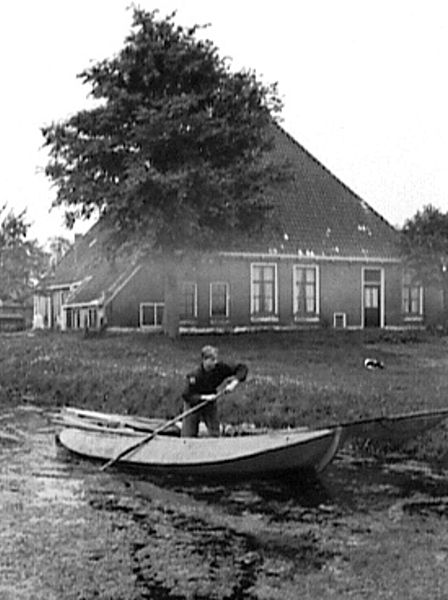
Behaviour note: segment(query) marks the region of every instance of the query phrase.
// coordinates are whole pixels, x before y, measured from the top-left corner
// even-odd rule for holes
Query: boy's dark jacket
[[[218,362],[211,371],[205,371],[201,365],[197,370],[187,375],[187,386],[182,396],[185,401],[192,405],[199,403],[201,399],[201,395],[216,394],[219,386],[229,377],[235,377],[241,382],[246,379],[248,370],[247,366],[243,364],[231,365],[222,362]]]

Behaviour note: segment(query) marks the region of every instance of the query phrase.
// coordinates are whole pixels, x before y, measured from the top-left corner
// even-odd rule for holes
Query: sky
[[[231,62],[232,69],[251,68],[265,84],[276,82],[283,102],[282,126],[324,165],[393,225],[400,227],[427,203],[448,212],[448,78],[446,69],[448,53],[448,20],[445,0],[228,0],[219,3],[211,0],[142,0],[134,3],[145,10],[159,10],[162,17],[176,10],[176,19],[181,25],[209,24],[206,34]],[[80,223],[72,232],[63,227],[63,211],[50,208],[57,192],[43,173],[48,157],[42,143],[41,127],[62,120],[91,105],[89,90],[76,76],[91,64],[119,53],[132,26],[131,0],[9,0],[0,5],[0,70],[2,77],[2,98],[0,109],[1,204],[17,213],[25,209],[31,236],[43,243],[50,237],[63,236],[72,239],[74,232],[83,232],[92,224]]]

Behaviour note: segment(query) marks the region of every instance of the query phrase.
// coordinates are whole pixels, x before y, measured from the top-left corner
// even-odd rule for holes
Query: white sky
[[[159,9],[163,16],[177,9],[177,21],[183,25],[211,23],[206,35],[233,61],[233,68],[252,67],[265,83],[277,82],[284,102],[283,127],[339,178],[393,224],[399,226],[427,203],[448,211],[448,68],[448,8],[443,0],[228,0],[219,3],[211,0],[140,0],[137,4],[147,10]],[[112,56],[120,50],[131,24],[130,0],[10,0],[0,5],[0,70],[2,77],[2,103],[0,109],[1,200],[16,212],[27,207],[28,220],[33,223],[31,234],[43,243],[50,235],[73,235],[62,227],[62,212],[49,211],[55,192],[42,172],[48,158],[42,148],[41,126],[63,119],[88,105],[88,91],[75,76],[93,62]],[[85,231],[85,224],[74,231]]]

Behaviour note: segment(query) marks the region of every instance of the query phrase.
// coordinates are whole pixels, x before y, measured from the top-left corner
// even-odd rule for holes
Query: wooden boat
[[[438,425],[446,419],[448,419],[448,408],[444,408],[394,415],[377,417],[351,422],[344,423],[340,425],[342,430],[341,437],[341,445],[347,441],[354,438],[367,439],[374,441],[397,443],[406,441]]]
[[[144,468],[154,472],[176,475],[211,476],[245,476],[278,473],[294,470],[313,470],[319,473],[329,464],[338,449],[341,433],[340,427],[315,431],[276,432],[251,436],[206,438],[178,438],[160,435],[126,455],[118,464]],[[97,431],[74,428],[65,428],[58,435],[58,441],[67,450],[82,457],[109,461],[144,438],[143,434],[137,432],[125,433],[121,430],[117,431]]]

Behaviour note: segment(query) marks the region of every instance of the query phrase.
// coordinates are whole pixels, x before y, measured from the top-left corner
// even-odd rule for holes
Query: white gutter
[[[62,288],[66,288],[70,289],[74,286],[78,286],[82,284],[85,280],[85,279],[82,280],[74,281],[67,283],[54,284],[46,286],[45,287],[46,290],[50,290],[54,291]]]
[[[61,309],[74,308],[96,307],[103,305],[102,304],[102,300],[100,299],[96,299],[94,300],[80,303],[66,304],[61,305]]]
[[[113,292],[110,296],[105,303],[105,306],[109,304],[121,291],[138,272],[141,268],[142,266],[143,265],[139,264],[133,270]]]
[[[239,258],[254,258],[266,260],[280,259],[293,260],[303,260],[336,262],[385,263],[397,264],[401,263],[401,259],[397,258],[349,256],[333,256],[310,254],[283,254],[271,252],[247,252],[223,251],[218,253],[219,255],[228,257]]]

